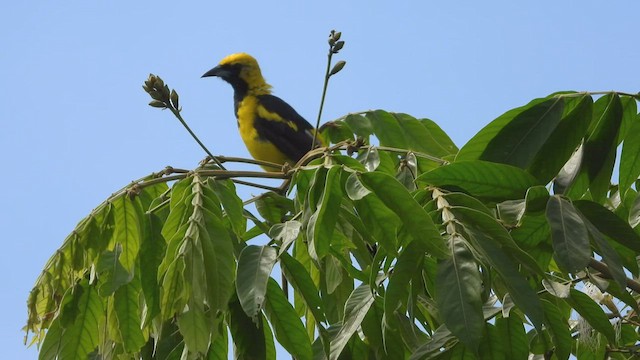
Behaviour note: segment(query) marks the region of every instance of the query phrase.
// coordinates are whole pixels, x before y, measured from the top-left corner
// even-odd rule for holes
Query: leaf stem
[[[181,123],[183,126],[205,152],[222,170],[227,170],[222,164],[208,149],[200,140],[197,136],[191,129],[186,122],[182,117],[179,110],[172,105],[167,107]]]

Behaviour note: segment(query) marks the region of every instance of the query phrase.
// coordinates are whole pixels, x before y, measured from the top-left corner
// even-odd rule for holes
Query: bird
[[[310,150],[314,144],[319,144],[319,139],[314,140],[315,128],[306,120],[291,106],[279,97],[272,95],[272,87],[266,82],[256,59],[247,53],[236,53],[224,57],[219,64],[205,73],[202,77],[218,77],[230,84],[234,91],[234,110],[240,135],[249,152],[254,159],[282,165],[287,164],[294,165]],[[270,171],[271,167],[262,165],[263,169]]]

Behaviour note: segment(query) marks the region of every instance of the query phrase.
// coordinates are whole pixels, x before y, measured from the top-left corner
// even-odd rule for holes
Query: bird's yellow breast
[[[237,112],[238,126],[241,137],[251,155],[255,159],[281,164],[287,163],[294,165],[295,162],[290,159],[283,153],[272,143],[264,139],[261,139],[254,125],[260,106],[258,99],[254,96],[250,95],[244,98],[239,104]],[[273,168],[264,168],[273,172]]]

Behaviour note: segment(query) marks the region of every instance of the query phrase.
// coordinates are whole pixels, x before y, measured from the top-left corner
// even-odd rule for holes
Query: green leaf
[[[614,280],[624,289],[626,286],[626,276],[622,264],[622,260],[620,256],[610,244],[603,234],[592,224],[587,219],[583,219],[584,223],[594,242],[602,258],[608,267]]]
[[[575,98],[565,98],[564,114],[561,120],[549,136],[544,144],[536,154],[533,160],[526,170],[536,177],[542,184],[546,184],[555,177],[569,159],[581,142],[586,133],[592,117],[593,105],[593,100],[590,95],[585,94]]]
[[[596,201],[603,199],[609,187],[616,154],[617,138],[622,119],[623,109],[619,96],[614,93],[599,98],[594,105],[594,115],[584,147],[584,151],[581,168],[577,178],[566,195],[572,198],[580,198],[587,189],[583,184],[588,184],[591,195]]]
[[[317,208],[310,218],[307,229],[307,239],[310,244],[310,250],[313,249],[312,258],[321,259],[328,254],[332,236],[336,225],[342,199],[342,193],[340,179],[341,171],[341,167],[334,166],[328,169],[324,185],[324,190]]]
[[[574,206],[601,232],[622,245],[636,252],[640,252],[640,237],[627,222],[603,206],[595,202],[586,200],[574,201]]]
[[[114,201],[115,221],[115,242],[122,245],[122,252],[119,259],[121,264],[129,273],[133,273],[137,258],[140,246],[141,238],[140,220],[138,218],[138,214],[133,203],[135,201],[127,196],[123,196]]]
[[[293,220],[278,224],[274,224],[269,231],[269,236],[273,239],[280,241],[281,243],[279,252],[281,253],[285,252],[289,245],[295,241],[299,236],[302,225],[299,221]]]
[[[272,326],[277,340],[287,351],[290,354],[297,359],[312,359],[313,355],[310,341],[303,325],[292,306],[275,280],[270,277],[267,287],[267,296],[265,304],[265,312]]]
[[[317,322],[322,322],[326,321],[322,309],[322,301],[318,294],[318,290],[313,281],[309,273],[302,264],[292,257],[287,253],[282,253],[280,257],[282,269],[287,279],[295,290],[301,295],[305,303]]]
[[[99,343],[99,326],[103,320],[105,310],[100,296],[94,286],[89,285],[88,281],[85,278],[76,289],[81,289],[82,293],[77,305],[78,314],[73,323],[64,330],[60,342],[60,347],[58,355],[60,359],[86,359],[89,353],[93,352]]]
[[[531,288],[526,278],[519,272],[518,265],[506,254],[513,254],[533,272],[544,275],[535,262],[518,248],[517,248],[504,229],[487,215],[475,210],[459,207],[449,208],[456,218],[461,219],[463,226],[474,249],[480,252],[484,261],[491,265],[504,281],[505,286],[516,304],[531,320],[536,328],[541,328],[543,321],[543,311],[536,292]]]
[[[169,215],[166,220],[163,227],[162,232],[163,237],[168,241],[174,238],[174,237],[181,227],[186,222],[187,214],[187,200],[191,195],[191,185],[193,181],[193,177],[188,177],[177,182],[173,185],[171,190],[170,211]]]
[[[266,192],[259,196],[255,203],[257,211],[268,223],[280,223],[285,217],[285,215],[293,210],[293,201],[281,195],[279,195],[273,192]]]
[[[357,160],[362,164],[367,171],[373,171],[377,169],[380,164],[380,158],[379,153],[376,147],[371,146],[361,151],[358,152]]]
[[[388,207],[399,217],[403,220],[403,224],[412,236],[414,240],[421,242],[429,253],[439,258],[443,258],[447,256],[447,252],[439,231],[428,214],[416,201],[404,187],[394,178],[388,175],[377,172],[363,173],[359,175],[360,180]]]
[[[177,321],[179,330],[183,337],[185,345],[191,354],[202,354],[206,353],[209,346],[210,336],[210,329],[207,323],[206,316],[200,307],[196,306],[179,315]]]
[[[384,299],[385,325],[392,329],[396,328],[392,319],[396,319],[394,313],[401,308],[403,303],[406,303],[409,295],[408,287],[413,275],[417,273],[423,265],[423,261],[425,257],[425,247],[423,243],[417,241],[413,241],[406,246],[398,258],[397,262],[390,276]]]
[[[140,288],[140,283],[135,281],[120,287],[114,294],[114,306],[118,327],[125,351],[130,353],[134,353],[139,351],[146,341],[141,329]]]
[[[259,315],[264,303],[267,289],[267,284],[273,267],[277,259],[277,250],[269,246],[259,246],[251,245],[244,248],[240,254],[238,261],[236,287],[238,298],[246,314],[253,319],[257,325],[260,320]]]
[[[255,320],[247,316],[236,296],[233,296],[229,304],[229,328],[233,339],[235,359],[267,359],[267,343],[265,331],[265,325],[261,314],[257,318],[258,320],[256,324]]]
[[[555,97],[535,105],[523,111],[517,115],[496,134],[488,143],[479,159],[487,161],[512,165],[524,169],[528,167],[538,152],[545,144],[561,120],[564,107],[563,97]]]
[[[436,358],[435,356],[440,354],[444,351],[441,350],[448,344],[450,344],[456,339],[447,328],[443,324],[442,326],[438,327],[431,337],[427,342],[423,344],[414,351],[409,358],[409,360],[429,359]]]
[[[631,186],[638,178],[640,175],[640,115],[638,115],[632,124],[624,140],[620,159],[619,176],[619,188],[623,197]]]
[[[461,189],[473,196],[498,201],[523,198],[528,188],[539,185],[539,181],[523,170],[509,165],[480,161],[461,161],[440,167],[419,176],[416,181],[439,187]]]
[[[569,358],[573,345],[573,340],[569,328],[568,320],[564,317],[559,309],[552,303],[546,300],[541,300],[544,308],[546,323],[548,325],[555,348],[554,353],[559,360],[565,360]]]
[[[104,251],[98,258],[96,266],[96,271],[98,274],[98,289],[101,295],[106,297],[110,295],[123,285],[131,281],[132,277],[130,273],[128,273],[119,260],[122,249],[120,245],[118,244],[113,251]]]
[[[485,327],[486,329],[485,335],[481,342],[479,350],[479,354],[481,359],[501,360],[506,360],[504,352],[503,340],[499,333],[497,329],[494,325],[487,323]]]
[[[365,116],[371,123],[376,136],[379,140],[381,146],[387,146],[405,149],[409,149],[405,135],[397,119],[391,114],[383,110],[368,111]]]
[[[427,153],[438,156],[450,155],[454,155],[458,152],[458,148],[449,136],[433,121],[429,119],[424,118],[419,120],[425,128],[426,128],[430,135],[431,141],[428,141],[426,145],[435,147],[436,145],[442,149],[442,153],[436,149],[428,150]]]
[[[162,284],[160,290],[161,301],[160,302],[161,313],[163,319],[168,319],[172,317],[184,307],[187,294],[185,294],[184,277],[184,261],[178,257],[168,266],[167,271],[163,275]]]
[[[221,311],[225,311],[230,297],[234,291],[233,287],[233,283],[235,279],[235,263],[233,243],[231,238],[221,219],[217,218],[207,207],[203,212],[204,225],[206,230],[207,237],[203,238],[201,243],[208,296],[208,303],[211,309],[216,309]]]
[[[234,183],[230,180],[216,180],[210,177],[207,181],[208,185],[211,187],[222,204],[229,219],[234,231],[237,236],[242,236],[246,230],[246,219],[243,214],[244,209],[243,202],[236,193],[236,189]]]
[[[457,236],[453,236],[450,240],[452,251],[451,258],[439,261],[436,279],[436,299],[441,317],[449,330],[472,351],[477,351],[483,334],[484,326],[484,319],[482,311],[481,291],[482,285],[480,273],[471,253],[464,243],[463,239]]]
[[[60,324],[60,318],[58,317],[53,320],[49,326],[41,346],[39,350],[38,359],[41,360],[58,360],[58,353],[60,349],[61,341],[62,334],[64,330]]]
[[[160,286],[158,282],[158,268],[163,258],[166,247],[166,243],[161,234],[162,224],[162,220],[154,213],[151,213],[143,215],[148,219],[144,222],[145,226],[143,233],[140,250],[140,266],[139,271],[142,291],[146,305],[148,309],[144,322],[147,323],[160,313],[160,297],[159,292]]]
[[[538,98],[533,100],[529,103],[523,106],[508,111],[494,120],[482,129],[467,142],[460,150],[456,156],[456,162],[464,160],[476,160],[481,159],[487,148],[494,139],[499,138],[501,133],[505,128],[510,127],[508,134],[516,131],[519,129],[512,129],[516,126],[510,125],[513,122],[518,122],[517,118],[522,118],[521,122],[525,122],[523,128],[527,126],[525,121],[535,117],[521,114],[528,114],[527,110],[540,106],[543,108],[548,108],[550,104],[555,103],[555,99]],[[535,114],[536,110],[530,114]],[[500,145],[495,143],[493,146]]]
[[[550,237],[550,230],[548,221],[544,215],[525,215],[521,221],[519,226],[511,231],[510,233],[516,244],[520,247],[524,248],[525,250],[537,247],[539,243],[546,242]]]
[[[554,252],[554,257],[561,268],[569,272],[575,273],[585,268],[588,264],[592,254],[589,242],[588,234],[585,226],[579,214],[572,203],[557,195],[550,197],[547,206],[546,216],[550,226]]]
[[[374,297],[370,287],[366,284],[362,284],[354,290],[349,297],[345,305],[344,316],[341,327],[336,335],[332,339],[330,345],[330,350],[329,359],[334,360],[338,359],[348,341],[360,326],[363,320],[374,300]]]
[[[505,349],[506,359],[515,360],[524,360],[528,359],[529,353],[528,343],[524,327],[522,321],[517,316],[513,315],[506,318],[497,318],[495,323],[500,337],[503,339],[503,348]]]
[[[615,344],[616,340],[615,331],[603,309],[597,304],[586,294],[576,289],[570,289],[570,297],[564,300],[597,331],[605,335],[611,344]]]

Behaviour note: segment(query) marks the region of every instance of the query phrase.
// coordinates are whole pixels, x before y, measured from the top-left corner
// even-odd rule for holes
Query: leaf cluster
[[[230,335],[236,358],[275,358],[275,341],[297,359],[525,359],[532,355],[545,359],[596,358],[633,359],[639,342],[637,260],[640,251],[640,199],[637,181],[640,171],[640,121],[634,96],[612,92],[596,96],[591,93],[561,93],[534,100],[495,119],[459,149],[434,121],[380,110],[348,115],[324,126],[321,135],[329,147],[318,150],[287,173],[288,196],[268,191],[253,199],[257,215],[237,196],[234,181],[205,165],[175,177],[150,176],[118,192],[81,221],[47,263],[29,296],[27,329],[39,345],[41,359],[112,358],[227,358]],[[275,280],[274,267],[280,267],[283,281]]]

